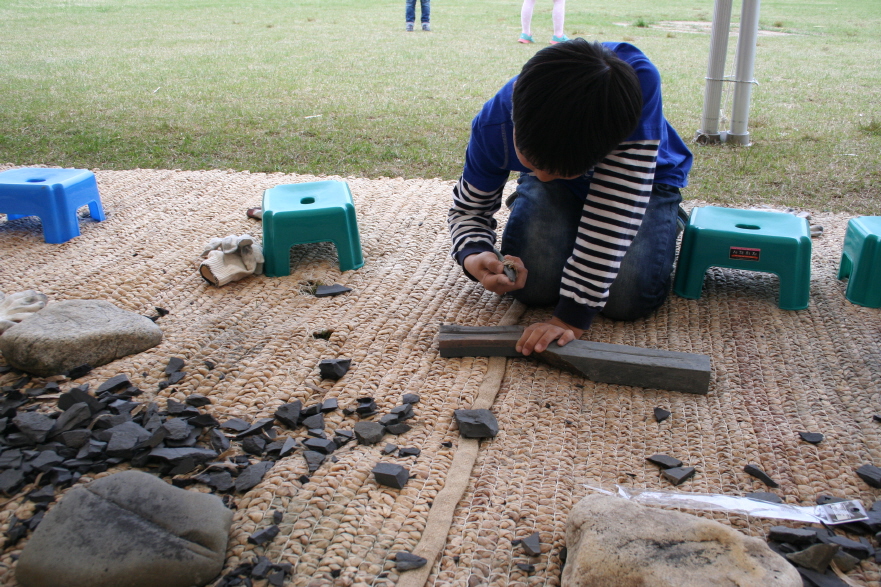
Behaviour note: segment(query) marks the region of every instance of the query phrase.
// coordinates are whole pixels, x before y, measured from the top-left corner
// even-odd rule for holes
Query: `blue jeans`
[[[512,292],[512,296],[528,305],[557,305],[564,264],[572,253],[584,202],[562,183],[555,181],[544,183],[524,173],[520,178],[502,240],[501,253],[521,258],[528,271],[527,283],[523,289]],[[664,184],[655,184],[641,227],[622,261],[619,273],[612,285],[602,315],[615,320],[634,320],[649,315],[664,303],[670,289],[677,233],[677,216],[681,195],[678,188]]]
[[[406,15],[405,19],[407,23],[415,23],[415,6],[416,0],[406,0]],[[430,23],[430,0],[420,0],[421,4],[421,23]]]

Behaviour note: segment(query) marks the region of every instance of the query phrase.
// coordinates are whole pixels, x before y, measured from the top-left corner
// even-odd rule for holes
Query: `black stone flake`
[[[297,445],[296,440],[292,438],[287,438],[284,442],[282,447],[279,453],[279,457],[285,457],[293,453]]]
[[[881,468],[872,465],[866,464],[856,470],[857,475],[870,486],[876,488],[881,488]]]
[[[351,359],[325,359],[320,361],[319,366],[319,370],[322,377],[326,379],[338,380],[346,374],[350,367],[351,363]]]
[[[655,418],[658,423],[662,422],[671,416],[671,412],[662,408],[657,407],[653,410]]]
[[[236,479],[236,491],[240,492],[244,492],[255,486],[260,482],[274,463],[267,461],[263,461],[249,466],[243,471],[242,471]]]
[[[23,434],[33,443],[38,444],[44,442],[55,424],[55,420],[36,412],[24,412],[14,417],[13,422],[22,434]]]
[[[255,561],[254,566],[250,574],[251,578],[258,579],[264,579],[271,570],[271,562],[266,556],[259,556]]]
[[[258,420],[252,424],[245,430],[237,434],[235,438],[237,439],[241,439],[245,437],[259,433],[271,427],[274,421],[274,418],[264,418]]]
[[[328,455],[339,447],[331,440],[318,438],[307,438],[301,442],[306,450],[319,452],[323,454]]]
[[[204,395],[198,394],[191,394],[185,399],[185,403],[193,407],[203,407],[212,403],[210,399]]]
[[[273,523],[277,525],[281,523],[283,519],[283,512],[280,510],[274,510],[273,513]]]
[[[283,405],[276,410],[274,416],[279,422],[292,429],[297,427],[302,407],[302,404],[299,400],[291,403]]]
[[[406,404],[415,404],[420,402],[420,396],[416,394],[404,394],[402,397],[402,402]]]
[[[405,433],[411,429],[411,426],[405,423],[397,423],[386,426],[386,431],[394,435],[400,435]]]
[[[672,483],[672,484],[677,486],[694,476],[696,472],[695,467],[674,467],[662,471],[662,475]]]
[[[101,394],[106,392],[111,393],[127,388],[132,385],[127,375],[121,374],[113,377],[107,380],[96,389],[95,394],[100,396]]]
[[[185,361],[181,358],[176,357],[172,357],[168,362],[164,370],[164,374],[169,375],[178,372],[185,366]]]
[[[279,528],[277,525],[273,525],[256,532],[248,537],[247,542],[257,545],[262,545],[273,540],[279,533]]]
[[[308,450],[303,452],[303,455],[306,461],[309,472],[313,473],[319,469],[326,459],[326,455],[316,451]]]
[[[319,413],[314,415],[307,417],[303,419],[302,423],[306,428],[313,429],[323,429],[325,425],[323,414]]]
[[[525,563],[516,563],[516,565],[520,570],[525,572],[527,573],[531,573],[535,571],[535,566],[531,564]]]
[[[441,443],[441,447],[442,446],[446,448],[452,448],[453,444],[451,441],[445,441]]]
[[[219,422],[210,414],[204,413],[187,419],[189,424],[200,428],[215,428],[219,426]]]
[[[421,449],[414,447],[404,447],[406,448],[401,448],[398,454],[399,457],[411,457],[409,456],[418,457],[421,453]]]
[[[24,475],[19,469],[8,469],[0,473],[0,491],[7,494],[19,487],[24,480]]]
[[[382,454],[387,455],[389,455],[393,453],[398,449],[397,445],[391,444],[386,444],[386,446],[381,450]]]
[[[777,488],[780,486],[773,479],[757,466],[752,464],[749,464],[744,467],[744,472],[745,472],[761,481],[770,488]]]
[[[335,296],[352,291],[352,289],[338,284],[334,284],[329,286],[321,285],[316,286],[314,296],[319,298]]]
[[[375,479],[379,484],[401,490],[409,479],[409,470],[400,465],[389,463],[378,463],[372,471]]]
[[[824,440],[824,435],[820,433],[804,432],[798,432],[801,439],[809,443],[814,444],[818,444]]]
[[[72,380],[78,379],[82,377],[91,372],[92,368],[90,365],[81,365],[70,370],[64,373],[65,377]]]
[[[385,430],[383,426],[375,422],[363,421],[357,423],[354,428],[354,433],[360,444],[371,445],[380,442],[384,434]]]
[[[427,559],[424,558],[405,551],[400,551],[395,554],[396,571],[402,572],[421,568],[427,564]]]
[[[163,425],[167,433],[166,439],[176,441],[186,440],[189,436],[192,430],[192,428],[187,421],[180,418],[168,418]]]
[[[750,499],[772,503],[783,503],[783,500],[778,495],[768,492],[751,492],[744,495]]]
[[[520,545],[528,556],[540,556],[541,554],[540,536],[538,532],[535,532],[520,540]]]
[[[454,417],[459,427],[460,435],[466,438],[488,438],[496,436],[499,430],[498,422],[493,414],[488,409],[480,409],[476,410],[454,410]]]
[[[257,456],[262,456],[266,446],[266,441],[263,437],[256,435],[246,437],[242,442],[241,445],[242,450],[249,454]]]
[[[307,435],[315,438],[326,439],[327,437],[323,429],[317,429],[311,428],[307,430]]]
[[[229,431],[239,433],[247,430],[250,426],[247,422],[239,418],[233,418],[226,421],[221,424],[221,428]]]
[[[178,371],[169,375],[167,381],[168,385],[174,385],[178,383],[186,376],[186,372]]]
[[[334,411],[338,409],[338,400],[335,398],[328,398],[323,401],[321,405],[321,412],[328,413]]]
[[[657,454],[646,458],[646,460],[665,469],[680,467],[683,465],[682,461],[664,454]]]
[[[769,529],[768,539],[779,542],[783,542],[798,545],[809,545],[818,541],[816,529],[808,528],[793,528],[785,526],[774,526]]]

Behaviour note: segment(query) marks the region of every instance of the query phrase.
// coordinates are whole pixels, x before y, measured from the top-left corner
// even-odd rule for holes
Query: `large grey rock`
[[[217,576],[222,568],[233,514],[216,496],[176,488],[149,474],[137,471],[126,471],[72,489],[47,513],[21,553],[16,569],[16,579],[22,587],[187,587],[204,585]]]
[[[591,494],[574,507],[567,520],[566,541],[568,555],[561,582],[568,587],[633,587],[637,586],[668,587],[705,587],[709,586],[752,587],[802,587],[802,581],[796,569],[759,539],[746,536],[731,528],[714,521],[683,513],[645,507],[622,498]]]
[[[162,332],[156,324],[146,317],[121,309],[106,301],[94,300],[68,300],[50,304],[26,320],[11,327],[0,336],[0,350],[9,365],[37,376],[44,377],[60,374],[82,365],[99,366],[125,356],[141,352],[156,346],[162,340]]]

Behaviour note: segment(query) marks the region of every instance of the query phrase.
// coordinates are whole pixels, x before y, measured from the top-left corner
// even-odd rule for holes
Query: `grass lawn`
[[[538,1],[533,22],[536,45],[517,44],[520,0],[434,0],[431,33],[404,31],[403,0],[10,0],[0,4],[0,162],[111,169],[148,168],[193,169],[224,168],[351,176],[458,177],[473,115],[490,96],[551,36],[550,0]],[[694,146],[696,162],[685,197],[741,205],[761,203],[881,215],[881,15],[876,0],[764,0],[762,8],[750,124],[752,147]],[[597,40],[628,40],[643,49],[658,66],[664,79],[666,115],[688,142],[699,128],[710,38],[707,32],[713,9],[713,0],[633,0],[609,3],[569,1],[565,33]],[[735,37],[731,38],[727,70],[733,74]],[[735,2],[733,20],[738,21],[740,4]]]

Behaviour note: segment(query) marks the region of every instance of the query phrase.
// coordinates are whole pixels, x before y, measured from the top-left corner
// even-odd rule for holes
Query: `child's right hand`
[[[463,261],[464,268],[482,284],[484,288],[497,294],[501,295],[524,287],[527,279],[527,270],[519,257],[507,255],[505,259],[513,262],[516,270],[517,280],[513,282],[505,275],[503,263],[497,257],[494,252],[486,251],[481,253],[470,255]]]

